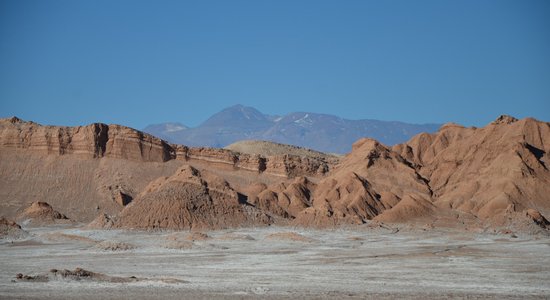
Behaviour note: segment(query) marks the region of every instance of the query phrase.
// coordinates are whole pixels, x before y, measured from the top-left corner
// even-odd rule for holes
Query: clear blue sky
[[[502,114],[550,120],[550,1],[517,0],[433,1],[298,1],[232,1],[41,1],[1,0],[0,5],[0,117],[15,116],[45,124],[74,125],[94,122],[117,123],[139,128],[151,123],[175,120],[194,127],[220,109],[238,103],[255,107],[265,113],[280,114],[296,111],[308,111],[334,114],[351,119],[367,118],[418,123],[452,121],[468,125],[484,125]]]

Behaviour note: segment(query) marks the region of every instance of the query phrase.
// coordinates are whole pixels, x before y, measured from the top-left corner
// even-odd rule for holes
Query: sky
[[[392,1],[253,0],[249,1],[156,1],[0,0],[0,117],[14,116],[44,124],[73,126],[97,122],[122,124],[140,129],[151,123],[177,121],[189,126],[197,126],[211,115],[233,104],[243,104],[272,115],[300,111],[334,114],[349,119],[394,120],[413,123],[443,123],[452,121],[469,126],[483,126],[503,114],[550,121],[550,1],[519,0],[449,1],[442,0]]]

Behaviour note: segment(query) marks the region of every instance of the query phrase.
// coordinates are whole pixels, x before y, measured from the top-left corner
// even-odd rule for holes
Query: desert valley
[[[325,299],[550,299],[550,0],[379,1],[280,1],[4,0],[0,2],[0,299],[133,299]]]
[[[73,298],[77,295],[98,299],[119,297],[210,298],[246,299],[258,297],[278,299],[303,298],[457,298],[547,298],[550,294],[547,278],[550,274],[550,224],[546,217],[550,215],[550,123],[528,118],[519,120],[509,116],[500,116],[482,129],[447,123],[434,133],[422,133],[401,144],[388,146],[367,137],[354,142],[351,152],[344,155],[329,154],[293,146],[262,141],[240,141],[223,148],[191,147],[170,143],[132,128],[97,123],[80,127],[45,126],[13,117],[0,120],[0,209],[1,215],[0,298]]]

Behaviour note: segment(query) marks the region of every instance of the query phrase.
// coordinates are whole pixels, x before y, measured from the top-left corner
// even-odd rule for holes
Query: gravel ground
[[[0,240],[0,299],[116,299],[249,299],[253,298],[278,299],[312,298],[319,299],[382,299],[407,298],[415,299],[436,298],[482,298],[487,299],[550,298],[550,239],[545,237],[498,235],[434,230],[425,232],[400,232],[366,229],[308,230],[286,227],[252,228],[207,232],[208,237],[188,238],[189,232],[141,232],[114,230],[107,231],[62,227],[30,228],[31,237],[25,240]],[[52,268],[73,270],[78,267],[109,276],[128,278],[134,276],[139,279],[134,282],[112,282],[88,279],[57,279],[49,273]],[[51,279],[46,282],[16,280],[17,273],[28,275],[48,275]],[[98,247],[99,242],[107,243],[113,247]]]

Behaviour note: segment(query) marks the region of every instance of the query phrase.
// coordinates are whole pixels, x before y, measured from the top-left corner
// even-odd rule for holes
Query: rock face
[[[271,223],[270,218],[262,212],[239,201],[239,195],[229,185],[225,180],[212,174],[202,173],[192,167],[185,165],[168,178],[160,178],[150,184],[140,196],[120,214],[119,219],[115,223],[115,227],[149,229],[216,229],[230,227],[260,225],[266,225]]]
[[[89,229],[109,229],[113,228],[116,219],[111,217],[111,216],[102,213],[86,226]]]
[[[161,162],[175,158],[175,154],[171,146],[159,139],[124,126],[96,123],[86,126],[72,127],[44,126],[31,122],[25,122],[15,117],[0,120],[0,148],[8,148],[23,149],[39,154],[55,154],[60,155],[71,154],[86,158],[109,157],[141,161],[154,161]]]
[[[322,175],[328,172],[333,165],[337,162],[336,158],[330,159],[320,156],[313,156],[286,154],[282,155],[263,156],[259,154],[247,154],[224,149],[208,148],[192,148],[182,147],[178,153],[182,153],[178,158],[188,161],[196,161],[222,165],[233,167],[233,168],[247,170],[260,173],[264,172],[273,175],[292,178],[298,176],[310,175],[311,176]]]
[[[163,162],[176,159],[186,161],[190,160],[230,166],[235,168],[258,172],[267,172],[271,174],[286,177],[322,174],[327,173],[336,160],[329,160],[322,156],[292,155],[278,155],[270,157],[235,152],[230,150],[199,147],[190,147],[169,144],[157,138],[125,126],[96,123],[86,126],[72,127],[50,126],[44,126],[31,122],[27,122],[14,117],[0,120],[0,151],[12,151],[19,149],[42,155],[71,155],[80,157],[85,159],[105,157],[143,162]]]

